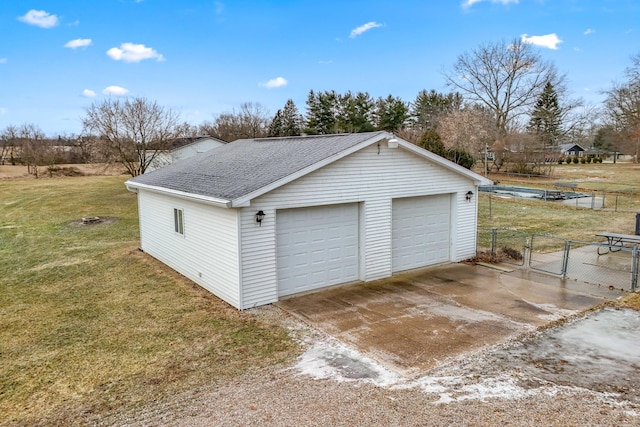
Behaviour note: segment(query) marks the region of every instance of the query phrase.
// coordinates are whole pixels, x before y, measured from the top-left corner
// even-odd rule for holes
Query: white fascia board
[[[128,190],[132,191],[140,189],[157,193],[165,194],[184,199],[196,201],[202,203],[219,207],[228,208],[232,208],[232,202],[229,200],[221,199],[175,190],[143,184],[127,181],[125,183]]]
[[[232,207],[243,207],[250,206],[250,201],[258,197],[321,168],[336,161],[360,150],[370,145],[394,137],[390,134],[386,133],[381,133],[341,152],[337,153],[281,179],[241,197],[237,198],[232,201]]]
[[[428,159],[444,167],[445,168],[462,175],[474,181],[474,185],[492,185],[494,182],[478,174],[455,163],[441,157],[412,143],[399,139],[399,143],[401,147],[420,156]]]

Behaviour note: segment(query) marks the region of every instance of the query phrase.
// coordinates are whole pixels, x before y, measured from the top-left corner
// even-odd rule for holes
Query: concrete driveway
[[[281,307],[314,327],[355,348],[387,368],[403,376],[414,376],[451,359],[519,335],[555,320],[584,310],[621,295],[620,291],[520,270],[499,269],[461,264],[450,264],[445,266],[418,270],[375,282],[351,284],[289,298],[276,303]]]

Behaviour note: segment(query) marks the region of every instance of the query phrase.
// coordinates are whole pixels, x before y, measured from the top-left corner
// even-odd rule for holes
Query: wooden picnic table
[[[610,233],[604,232],[602,233],[597,233],[596,236],[603,237],[607,239],[607,248],[606,252],[601,252],[602,247],[600,245],[597,250],[599,256],[611,252],[616,252],[620,250],[626,246],[635,246],[640,244],[640,235],[633,235],[614,233]]]

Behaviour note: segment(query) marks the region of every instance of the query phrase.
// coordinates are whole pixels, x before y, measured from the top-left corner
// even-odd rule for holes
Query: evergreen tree
[[[277,137],[282,136],[283,130],[283,113],[280,108],[276,113],[269,126],[268,133],[268,137]]]
[[[340,113],[337,122],[338,132],[352,133],[367,132],[375,130],[375,127],[372,122],[373,110],[375,103],[369,94],[365,92],[359,92],[353,95],[350,91],[339,97]]]
[[[289,99],[286,103],[283,109],[279,109],[271,122],[269,129],[269,136],[272,137],[299,136],[301,133],[302,124],[303,120],[293,100]]]
[[[338,105],[338,95],[333,91],[328,91],[317,93],[311,90],[307,99],[307,106],[306,127],[305,132],[309,134],[329,134],[336,133]]]
[[[301,134],[302,124],[303,119],[296,106],[293,100],[289,99],[286,103],[283,110],[282,115],[282,132],[281,136],[298,136]]]
[[[562,132],[561,128],[562,122],[562,110],[559,105],[557,92],[549,81],[545,86],[536,103],[532,112],[528,127],[529,131],[537,136],[542,143],[543,151],[546,153],[549,148],[555,147],[558,143],[558,139]]]
[[[409,117],[409,108],[408,104],[401,100],[401,98],[389,95],[385,98],[380,97],[376,102],[375,111],[376,127],[380,130],[385,130],[390,132],[394,132],[404,127]]]
[[[425,131],[436,127],[438,118],[442,115],[461,109],[463,105],[463,101],[462,96],[458,93],[441,94],[433,90],[429,91],[423,90],[418,93],[412,106],[411,113],[415,128],[419,130]]]
[[[418,144],[417,145],[429,151],[442,157],[446,157],[446,149],[439,134],[433,129],[428,129],[422,136]]]

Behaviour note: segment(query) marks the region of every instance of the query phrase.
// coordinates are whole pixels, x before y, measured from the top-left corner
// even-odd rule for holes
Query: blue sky
[[[119,96],[145,97],[180,113],[183,119],[195,125],[214,118],[217,114],[237,108],[244,102],[261,102],[273,115],[290,97],[303,113],[308,90],[367,91],[375,98],[391,94],[411,102],[421,89],[448,92],[442,73],[453,66],[457,56],[484,43],[526,37],[546,60],[552,61],[561,73],[566,73],[572,96],[581,98],[597,106],[613,81],[621,79],[632,55],[640,52],[640,3],[636,0],[424,0],[368,1],[236,0],[207,1],[193,0],[0,0],[0,130],[10,124],[36,123],[47,135],[79,133],[85,110],[92,103]]]

